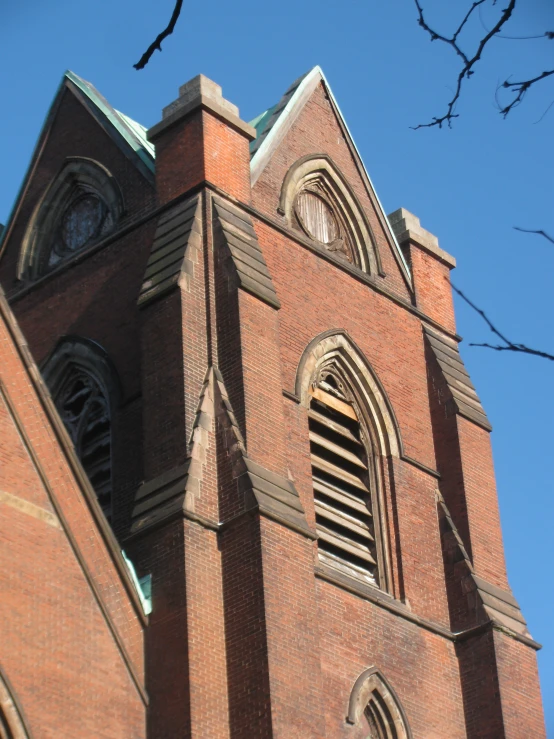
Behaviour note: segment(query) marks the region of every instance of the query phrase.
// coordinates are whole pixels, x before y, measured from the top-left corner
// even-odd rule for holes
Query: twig
[[[473,310],[479,314],[486,323],[493,334],[495,334],[503,343],[503,345],[494,345],[486,343],[471,343],[468,345],[472,346],[488,348],[497,351],[509,351],[528,354],[554,361],[554,355],[528,347],[524,344],[511,342],[504,334],[500,332],[487,316],[485,312],[473,303],[462,291],[452,284],[453,289]]]
[[[542,236],[552,243],[554,244],[554,238],[552,237],[543,230],[539,230],[525,229],[518,227],[512,227],[516,230],[524,233],[528,233],[537,234]]]
[[[513,108],[519,105],[530,88],[539,81],[541,81],[554,74],[554,69],[552,69],[541,73],[534,78],[520,82],[511,82],[507,80],[499,87],[510,90],[514,93],[517,93],[512,101],[506,106],[500,106],[500,112],[503,117],[506,118]]]
[[[147,65],[151,57],[156,50],[162,51],[161,44],[163,40],[173,33],[176,24],[181,12],[183,0],[176,0],[173,12],[169,23],[165,29],[159,34],[139,60],[139,62],[133,65],[136,70],[141,70]]]
[[[509,20],[515,7],[516,0],[510,0],[507,7],[502,13],[494,27],[482,38],[474,55],[470,57],[465,53],[458,43],[458,38],[473,12],[487,0],[475,0],[451,38],[442,35],[431,28],[425,20],[422,7],[419,0],[414,0],[419,14],[418,24],[431,36],[431,41],[440,40],[453,48],[455,52],[463,61],[463,66],[458,76],[455,93],[448,104],[447,112],[440,118],[434,117],[431,123],[415,125],[414,130],[421,128],[437,126],[441,129],[445,122],[451,128],[453,118],[459,117],[453,112],[461,93],[463,81],[470,78],[474,73],[473,67],[480,59],[485,47],[492,37],[496,35]]]

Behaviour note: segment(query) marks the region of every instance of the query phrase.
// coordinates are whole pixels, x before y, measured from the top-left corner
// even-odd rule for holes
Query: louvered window
[[[352,238],[341,214],[341,209],[334,200],[328,188],[323,181],[314,180],[309,185],[298,192],[294,201],[294,211],[297,223],[309,238],[325,246],[327,250],[345,259],[351,263],[355,263]]]
[[[72,365],[56,397],[56,405],[75,446],[76,451],[96,493],[100,504],[107,518],[111,519],[112,489],[111,450],[111,425],[109,405],[106,395],[98,381],[90,374],[80,367]]]
[[[338,225],[332,210],[325,200],[309,190],[305,190],[298,194],[296,204],[296,208],[299,219],[304,228],[310,236],[324,244],[331,244],[339,238],[340,234]]]
[[[331,375],[322,375],[312,394],[309,410],[309,421],[312,471],[319,555],[321,560],[374,585],[379,585],[379,577],[371,489],[371,476],[369,467],[368,440],[363,430],[353,403],[340,388],[340,383]]]

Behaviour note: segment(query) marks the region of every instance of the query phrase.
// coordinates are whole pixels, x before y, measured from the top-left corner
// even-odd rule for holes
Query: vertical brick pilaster
[[[419,218],[402,207],[388,216],[399,243],[410,264],[416,303],[417,307],[453,334],[456,330],[452,292],[450,281],[450,272],[456,265],[456,259],[439,247],[437,237],[421,227]]]
[[[456,421],[460,453],[461,469],[464,485],[464,496],[467,513],[473,563],[476,573],[488,581],[504,589],[508,587],[496,486],[489,433],[461,416],[457,416]]]
[[[165,203],[205,181],[209,182],[242,201],[250,201],[250,166],[249,141],[255,138],[255,130],[239,118],[238,108],[222,97],[221,87],[201,74],[180,87],[180,96],[164,109],[162,121],[149,130],[148,137],[156,145],[156,183],[160,202]]]
[[[324,735],[324,728],[313,542],[311,538],[255,509],[250,514],[224,531],[222,541],[229,680],[229,698],[232,735],[268,737],[318,739]],[[224,239],[216,238],[216,299],[219,364],[224,382],[245,439],[248,457],[270,472],[287,480],[289,467],[285,450],[285,426],[277,302],[269,286],[271,278],[265,277],[257,295],[253,284],[248,292],[242,288],[241,268],[226,257]],[[243,221],[241,234],[254,233]],[[233,496],[233,481],[229,479],[228,498]],[[231,501],[225,500],[224,511],[232,511]],[[230,222],[240,228],[242,224],[231,215]]]
[[[164,110],[163,121],[148,132],[156,147],[156,183],[160,204],[171,204],[161,217],[142,292],[143,393],[145,418],[145,472],[155,501],[157,479],[163,492],[166,478],[182,467],[185,471],[174,485],[185,485],[171,518],[160,523],[158,529],[133,542],[133,552],[141,573],[152,573],[153,608],[147,649],[151,692],[150,733],[157,739],[169,739],[177,735],[200,739],[210,735],[222,739],[229,736],[229,720],[222,567],[218,538],[219,506],[212,363],[214,344],[210,217],[204,204],[210,199],[204,191],[195,202],[191,190],[208,181],[238,198],[250,199],[248,143],[253,130],[238,118],[238,109],[221,97],[221,88],[201,75],[182,87],[179,98]],[[162,254],[162,270],[158,269],[158,249]],[[171,253],[175,268],[167,267]],[[186,226],[193,217],[194,226]]]
[[[530,737],[538,739],[546,739],[546,732],[535,651],[528,646],[516,641],[501,631],[493,632],[498,679],[506,739],[526,739]]]

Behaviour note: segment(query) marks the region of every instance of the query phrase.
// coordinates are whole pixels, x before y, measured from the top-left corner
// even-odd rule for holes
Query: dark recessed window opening
[[[371,487],[371,477],[368,465],[369,455],[359,419],[354,406],[341,391],[333,375],[325,375],[318,383],[313,393],[309,409],[309,425],[313,486],[314,493],[319,555],[322,560],[374,585],[379,585],[379,577]]]
[[[82,368],[73,365],[68,373],[56,397],[56,404],[61,417],[75,446],[76,451],[96,493],[100,504],[106,516],[110,521],[112,510],[112,482],[111,453],[112,441],[110,411],[106,395],[99,382]]]

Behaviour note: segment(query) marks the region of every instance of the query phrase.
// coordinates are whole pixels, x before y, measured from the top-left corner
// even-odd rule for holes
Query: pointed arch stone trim
[[[114,176],[103,164],[90,158],[82,157],[68,157],[41,197],[35,208],[23,239],[17,269],[18,280],[34,280],[51,270],[44,267],[45,254],[50,252],[56,227],[67,205],[70,201],[72,193],[78,185],[86,185],[101,198],[110,215],[113,224],[109,232],[105,236],[114,231],[125,212],[125,206],[121,190]],[[96,239],[81,249],[84,251],[102,239]],[[64,262],[70,256],[61,258]]]
[[[67,369],[70,364],[74,364],[93,374],[101,384],[111,405],[115,409],[123,397],[123,391],[116,368],[105,349],[94,340],[75,335],[67,335],[61,337],[50,354],[41,366],[41,374],[54,399]]]
[[[30,731],[22,708],[13,689],[0,665],[0,737],[8,739],[33,739],[32,735]]]
[[[321,153],[313,155],[307,155],[299,159],[289,168],[282,185],[279,206],[279,210],[286,218],[290,225],[293,220],[293,210],[295,198],[306,182],[318,175],[322,177],[326,184],[330,187],[340,209],[340,213],[354,239],[359,263],[357,266],[365,272],[371,274],[385,275],[383,270],[379,252],[372,230],[360,202],[338,167],[327,154]]]
[[[374,692],[378,692],[380,697],[386,705],[392,718],[398,739],[414,739],[403,707],[395,691],[377,667],[372,666],[361,673],[355,682],[350,696],[346,720],[348,724],[356,725],[370,702]]]
[[[295,393],[303,406],[307,408],[310,400],[309,389],[311,380],[321,363],[335,357],[353,384],[361,394],[366,410],[371,414],[379,444],[379,452],[384,456],[403,458],[403,447],[398,423],[391,404],[385,391],[376,374],[362,352],[344,329],[334,329],[323,333],[314,338],[307,346],[300,360],[296,374]]]

